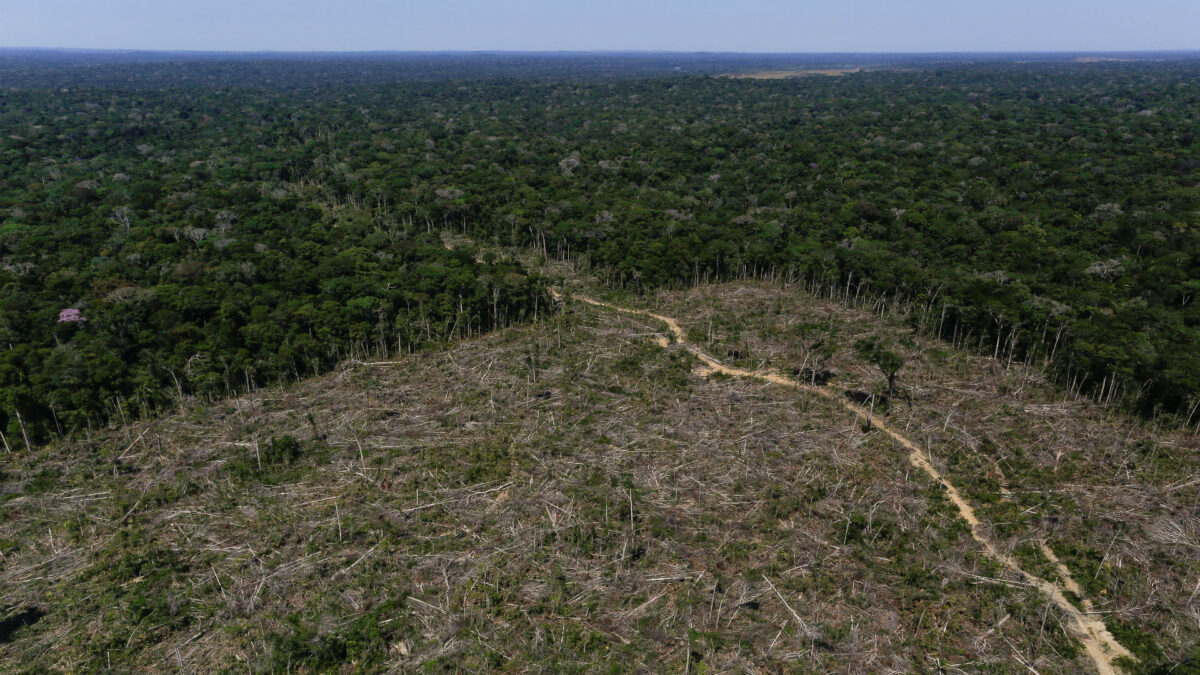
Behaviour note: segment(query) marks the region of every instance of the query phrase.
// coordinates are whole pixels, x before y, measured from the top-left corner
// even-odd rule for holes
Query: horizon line
[[[1200,47],[1139,49],[1037,49],[981,50],[877,51],[867,50],[831,51],[773,51],[641,49],[435,49],[406,50],[402,49],[336,50],[320,49],[220,49],[108,47],[0,46],[0,53],[21,51],[113,53],[184,54],[273,55],[314,54],[337,55],[454,54],[573,55],[616,54],[643,55],[752,55],[775,56],[878,55],[1018,55],[1045,54],[1200,54]]]

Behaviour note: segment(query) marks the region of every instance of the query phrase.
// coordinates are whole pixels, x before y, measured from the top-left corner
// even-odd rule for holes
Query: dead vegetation
[[[660,344],[661,324],[653,320],[570,305],[552,319],[394,362],[354,364],[337,373],[40,452],[4,457],[5,518],[0,524],[0,600],[7,615],[43,612],[0,641],[0,658],[28,669],[249,670],[426,669],[595,671],[780,670],[857,672],[1085,670],[1089,665],[1064,616],[1036,589],[983,554],[940,487],[914,470],[894,442],[830,401],[752,380],[695,374],[698,360],[679,346]],[[998,547],[1047,579],[1057,568],[1038,548],[1043,540],[1060,556],[1106,621],[1170,658],[1196,642],[1196,439],[1134,424],[1056,392],[1035,374],[904,338],[903,323],[764,285],[731,284],[657,296],[650,305],[677,318],[693,341],[743,367],[799,368],[806,360],[836,373],[830,385],[871,394],[882,384],[878,370],[855,359],[853,340],[874,333],[889,338],[906,359],[896,384],[912,398],[876,408],[930,450],[935,464],[976,505]],[[815,332],[830,324],[836,349],[816,344]]]
[[[1029,561],[1035,574],[1053,580],[1057,564],[1030,551],[1045,541],[1084,586],[1080,606],[1096,613],[1119,639],[1133,644],[1136,655],[1156,661],[1193,647],[1200,624],[1193,587],[1200,584],[1200,567],[1195,556],[1180,556],[1199,521],[1198,437],[1156,423],[1136,421],[1051,386],[1039,370],[1015,363],[969,355],[919,337],[901,307],[888,312],[886,317],[765,285],[741,283],[716,294],[700,288],[687,293],[660,295],[652,304],[660,311],[694,317],[683,328],[713,353],[729,355],[736,364],[753,369],[788,367],[799,373],[816,362],[833,377],[830,385],[863,404],[881,403],[891,423],[932,453],[934,465],[962,490],[984,519],[988,537],[1001,541],[999,552]],[[879,374],[857,358],[850,344],[872,335],[888,340],[906,361],[900,375],[904,391],[899,400],[885,401]],[[822,343],[826,356],[815,354],[814,343]]]

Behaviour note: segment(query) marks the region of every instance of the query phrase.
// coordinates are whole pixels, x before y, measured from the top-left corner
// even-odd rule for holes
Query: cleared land
[[[733,79],[783,79],[814,76],[840,76],[852,73],[862,72],[862,68],[848,68],[810,69],[792,70],[774,70],[722,75]]]
[[[1014,558],[998,551],[994,542],[984,534],[984,523],[979,520],[972,505],[965,500],[956,486],[931,464],[929,454],[872,410],[842,400],[843,407],[866,420],[869,426],[881,430],[908,451],[910,463],[946,489],[948,498],[958,511],[958,515],[971,529],[972,535],[989,556],[1039,589],[1072,619],[1074,630],[1099,671],[1106,675],[1116,672],[1114,661],[1119,658],[1129,658],[1133,655],[1114,638],[1103,622],[1074,606],[1064,593],[1065,589],[1079,596],[1082,592],[1066,567],[1045,543],[1040,544],[1043,554],[1056,565],[1056,571],[1062,580],[1060,586],[1025,571]],[[686,335],[675,319],[641,310],[632,310],[581,296],[580,300],[593,305],[651,317],[665,323],[673,337],[685,345],[704,365],[698,372],[706,377],[715,373],[756,379],[808,392],[827,399],[840,400],[839,394],[833,388],[806,384],[769,370],[749,370],[726,366],[687,342]],[[1086,611],[1092,609],[1091,601],[1083,597],[1082,602]],[[666,347],[669,342],[659,344]]]
[[[678,320],[679,335],[729,368],[753,371],[825,370],[836,399],[747,377],[697,372],[707,364],[677,341],[664,343],[660,320],[573,303],[538,323],[387,363],[349,364],[339,373],[96,434],[88,441],[5,459],[0,602],[13,612],[43,613],[0,639],[0,659],[29,668],[101,669],[110,661],[141,669],[285,668],[319,670],[350,662],[368,670],[425,668],[679,671],[712,670],[1073,672],[1095,670],[1069,611],[979,545],[980,536],[1030,574],[1063,585],[1065,598],[1086,612],[1085,596],[1118,642],[1147,663],[1178,658],[1195,644],[1200,627],[1194,590],[1200,578],[1196,437],[1130,421],[1054,390],[1033,368],[965,355],[918,338],[895,316],[879,316],[790,290],[755,284],[728,284],[648,297],[635,307]],[[870,334],[885,337],[905,359],[894,401],[875,400],[874,425],[843,402],[879,389],[883,377],[850,347]],[[973,533],[944,487],[910,462],[912,452],[880,429],[885,424],[927,451],[930,465],[971,505],[981,522]]]

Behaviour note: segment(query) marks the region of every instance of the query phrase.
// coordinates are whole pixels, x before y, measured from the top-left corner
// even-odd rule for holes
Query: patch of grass
[[[337,629],[323,630],[300,614],[289,615],[285,621],[286,629],[270,638],[271,649],[267,670],[276,673],[336,671],[354,673],[367,673],[379,670],[392,645],[411,635],[412,631],[404,606],[407,595],[401,593]]]
[[[1136,656],[1142,663],[1159,663],[1163,657],[1163,650],[1150,632],[1132,622],[1109,615],[1105,617],[1105,625],[1116,639]]]
[[[236,456],[227,463],[228,470],[233,477],[242,481],[255,481],[265,485],[274,485],[295,481],[305,474],[307,467],[323,464],[327,459],[331,450],[329,446],[317,439],[302,442],[286,434],[249,448],[241,447],[235,448]],[[301,464],[302,459],[308,460]]]
[[[57,485],[62,474],[62,470],[57,467],[48,467],[40,470],[29,479],[25,486],[25,493],[29,495],[35,495],[45,493],[51,490]]]
[[[1200,675],[1200,645],[1195,645],[1181,658],[1168,659],[1164,658],[1154,662],[1128,663],[1122,664],[1126,671],[1140,675]]]

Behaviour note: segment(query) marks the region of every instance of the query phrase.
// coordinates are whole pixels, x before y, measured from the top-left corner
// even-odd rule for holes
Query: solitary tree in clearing
[[[904,359],[897,354],[885,348],[883,341],[877,336],[873,336],[858,340],[855,344],[855,348],[860,357],[868,361],[880,369],[887,382],[887,395],[890,399],[894,394],[897,373],[904,364]]]

